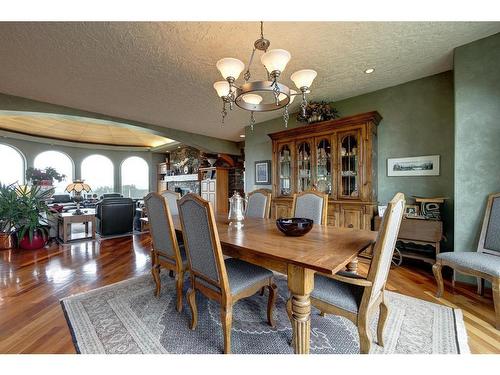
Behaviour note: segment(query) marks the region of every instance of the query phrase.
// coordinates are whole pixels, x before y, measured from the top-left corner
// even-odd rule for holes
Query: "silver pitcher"
[[[244,203],[245,199],[236,191],[234,191],[233,196],[229,200],[230,205],[229,210],[228,221],[229,219],[229,224],[239,228],[243,227],[244,213]]]

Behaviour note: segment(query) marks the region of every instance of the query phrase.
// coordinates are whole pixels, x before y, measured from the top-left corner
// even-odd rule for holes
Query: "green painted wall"
[[[454,149],[453,132],[454,125],[453,80],[452,71],[443,73],[351,98],[335,102],[334,106],[339,110],[342,116],[348,116],[370,111],[376,110],[384,117],[378,128],[378,199],[381,204],[387,203],[396,192],[401,191],[409,197],[413,195],[430,196],[442,195],[450,198],[446,203],[444,209],[445,229],[448,239],[445,248],[452,249],[453,239],[453,207]],[[255,125],[253,133],[248,126],[245,133],[246,190],[250,191],[256,188],[254,184],[254,161],[271,159],[272,151],[272,142],[266,134],[284,129],[282,119],[276,119]],[[441,156],[440,176],[410,177],[387,177],[387,158],[426,155],[437,154]],[[306,126],[290,121],[289,127]]]
[[[455,110],[455,251],[475,251],[476,249],[488,194],[500,191],[500,51],[500,33],[455,49],[454,62]]]

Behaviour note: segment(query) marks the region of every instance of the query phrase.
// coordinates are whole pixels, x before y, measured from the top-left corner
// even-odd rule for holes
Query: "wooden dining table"
[[[277,229],[274,219],[245,219],[243,227],[239,228],[229,224],[227,216],[216,215],[217,228],[223,251],[225,255],[241,259],[249,262],[287,275],[288,285],[291,297],[291,322],[293,333],[292,345],[296,354],[308,354],[310,343],[310,322],[311,306],[310,295],[314,287],[314,273],[319,272],[328,275],[332,275],[342,270],[362,252],[373,244],[377,233],[372,231],[343,228],[337,228],[332,226],[314,225],[311,231],[302,237],[287,237]],[[172,216],[176,231],[182,231],[179,216]]]

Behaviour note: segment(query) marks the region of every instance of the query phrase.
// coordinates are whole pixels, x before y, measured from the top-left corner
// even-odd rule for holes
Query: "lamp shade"
[[[303,69],[305,70],[300,70],[296,72],[291,75],[291,79],[295,84],[297,88],[307,87],[311,86],[314,80],[317,75],[317,72],[313,70],[309,69]]]
[[[228,82],[226,81],[217,81],[219,82],[215,82],[213,86],[215,90],[216,90],[219,97],[223,97],[228,95],[230,90],[230,86]]]
[[[292,103],[295,98],[295,95],[293,94],[297,94],[297,91],[290,89],[290,99],[289,104],[293,104]],[[286,97],[287,96],[283,93],[281,93],[278,98],[279,100],[280,101],[285,99]]]
[[[287,51],[282,49],[274,49],[269,51],[262,55],[261,60],[262,64],[266,67],[267,71],[270,73],[277,70],[278,71],[283,72],[291,58],[291,54]]]
[[[219,70],[225,80],[229,77],[233,77],[236,80],[244,69],[244,63],[238,59],[232,58],[224,58],[219,60],[216,64],[217,69]]]
[[[78,194],[82,192],[83,191],[87,192],[91,191],[91,189],[89,185],[85,183],[81,180],[75,180],[66,187],[65,191],[70,192],[74,192]]]
[[[260,103],[263,99],[260,95],[254,94],[244,94],[246,95],[242,95],[242,100],[249,104],[253,104],[255,105],[260,104]]]

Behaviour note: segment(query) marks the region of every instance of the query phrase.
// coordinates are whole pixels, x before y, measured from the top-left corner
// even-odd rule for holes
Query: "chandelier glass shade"
[[[215,82],[213,86],[222,101],[222,124],[227,114],[226,104],[232,111],[234,103],[240,108],[251,112],[250,120],[252,128],[255,122],[254,112],[264,112],[278,110],[284,108],[283,117],[286,128],[289,118],[288,107],[297,95],[302,95],[301,109],[304,116],[307,104],[306,95],[310,92],[310,88],[317,74],[314,70],[308,69],[299,70],[291,75],[291,79],[295,84],[300,92],[291,89],[279,81],[280,77],[291,59],[291,54],[283,49],[276,49],[268,50],[271,42],[263,37],[263,24],[261,21],[261,37],[255,41],[253,50],[246,70],[243,76],[245,82],[240,85],[235,82],[245,69],[245,63],[235,58],[222,58],[215,64],[225,81]],[[264,52],[260,60],[266,71],[267,77],[263,80],[251,80],[252,76],[250,70],[254,56],[257,50]]]

